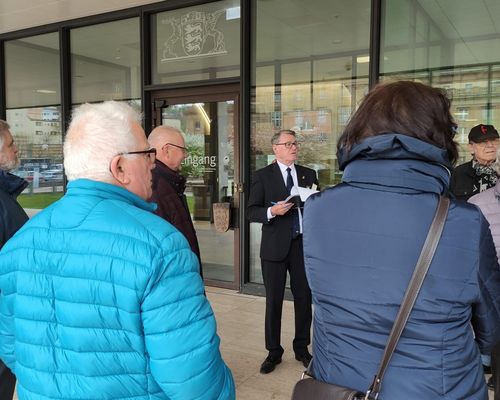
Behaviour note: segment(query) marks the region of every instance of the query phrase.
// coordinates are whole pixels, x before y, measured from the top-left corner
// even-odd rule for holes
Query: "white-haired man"
[[[69,182],[65,196],[29,221],[0,253],[0,356],[18,377],[18,395],[20,399],[174,399],[231,399],[235,396],[232,376],[221,357],[213,312],[204,295],[203,285],[197,270],[198,262],[184,237],[169,224],[152,213],[155,205],[146,201],[151,195],[151,171],[154,166],[155,149],[150,148],[140,124],[140,116],[126,103],[107,102],[99,104],[84,104],[75,110],[64,144],[65,169]]]
[[[23,226],[28,219],[28,217],[24,210],[17,201],[17,196],[28,186],[28,182],[8,172],[19,166],[19,160],[17,156],[17,149],[10,131],[10,127],[6,121],[0,119],[0,222],[0,248]],[[0,360],[0,399],[12,399],[14,392],[16,379],[10,370]]]
[[[184,138],[182,134],[177,128],[168,126],[160,126],[153,129],[148,138],[150,145],[156,149],[156,166],[153,171],[153,192],[151,201],[155,202],[158,206],[155,213],[175,226],[187,239],[193,252],[197,255],[200,262],[200,273],[203,277],[201,266],[201,259],[199,246],[197,237],[188,206],[186,197],[184,193],[186,186],[186,178],[180,173],[182,161],[187,157],[187,151]]]

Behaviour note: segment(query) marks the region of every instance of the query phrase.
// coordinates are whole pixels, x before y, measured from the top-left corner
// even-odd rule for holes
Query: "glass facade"
[[[480,123],[500,126],[499,72],[500,68],[500,38],[497,21],[500,17],[500,3],[496,1],[467,1],[461,0],[453,2],[442,0],[435,1],[421,0],[384,0],[382,9],[383,13],[381,36],[380,72],[382,80],[395,79],[413,79],[447,90],[452,100],[452,111],[458,125],[458,133],[456,139],[460,145],[460,156],[457,164],[470,160],[467,135],[472,127]]]
[[[308,2],[284,0],[228,0],[200,2],[172,9],[172,2],[164,1],[150,7],[79,21],[68,21],[42,29],[0,35],[0,43],[3,47],[4,64],[0,66],[0,107],[10,125],[20,150],[21,166],[17,172],[31,183],[20,199],[28,208],[42,208],[62,194],[62,149],[63,127],[67,125],[71,108],[76,104],[114,99],[127,101],[144,111],[146,130],[150,130],[155,120],[169,117],[177,109],[166,103],[162,106],[166,112],[154,116],[155,103],[151,101],[157,92],[241,83],[251,89],[226,114],[233,116],[243,143],[249,143],[239,158],[228,156],[227,164],[214,166],[215,186],[240,193],[244,203],[252,172],[273,161],[270,137],[279,129],[294,129],[302,143],[298,163],[316,169],[322,189],[338,184],[341,177],[336,158],[336,143],[351,115],[369,88],[369,82],[410,79],[446,89],[452,98],[452,111],[458,125],[457,141],[461,144],[459,164],[468,160],[467,135],[472,126],[484,123],[500,126],[500,3],[496,0],[380,0],[380,51],[376,56],[370,46],[372,7],[379,4],[370,0],[312,0]],[[235,244],[233,251],[219,254],[224,261],[206,260],[213,264],[229,265],[232,253],[237,260],[241,251],[240,269],[247,282],[261,283],[260,260],[260,225],[246,223],[243,210],[239,228],[250,246],[239,245],[238,233],[226,233]],[[206,146],[208,134],[223,123],[211,116],[204,131],[202,121],[190,130],[197,133],[188,137],[189,146],[202,141],[201,155],[216,148]],[[202,99],[192,99],[183,103],[189,109],[210,103]],[[200,171],[184,166],[192,182],[201,181]],[[195,205],[192,195],[193,214],[201,212],[203,204]],[[213,218],[208,207],[204,220],[198,217],[201,224]],[[378,61],[379,75],[374,77],[375,68],[369,64]],[[238,279],[237,274],[226,274],[227,279]],[[68,47],[60,48],[60,43],[69,43]]]
[[[212,209],[214,204],[225,204],[229,207],[233,205],[234,159],[234,100],[225,101],[179,104],[172,104],[162,111],[162,125],[173,126],[180,130],[184,133],[187,150],[187,156],[182,165],[181,173],[187,177],[185,193],[198,240],[201,255],[204,278],[224,282],[232,282],[234,278],[234,232],[229,229],[219,233],[215,227]]]
[[[351,113],[368,88],[368,59],[370,32],[370,0],[356,0],[348,2],[332,1],[316,1],[313,8],[310,3],[294,2],[283,0],[272,0],[253,3],[252,17],[256,25],[252,35],[253,42],[251,87],[250,172],[270,164],[274,158],[269,138],[280,129],[293,129],[303,143],[300,149],[298,163],[317,170],[321,187],[325,188],[338,183],[340,176],[336,159],[336,142]],[[262,283],[259,252],[261,236],[261,223],[250,223],[250,282]]]
[[[19,150],[20,167],[12,173],[23,177],[29,182],[29,186],[18,198],[21,204],[26,208],[40,209],[48,205],[60,197],[63,192],[62,139],[60,97],[60,80],[59,65],[60,61],[59,40],[57,32],[5,42],[6,119]]]
[[[225,0],[156,14],[152,21],[152,55],[153,83],[172,83],[188,81],[196,81],[239,76],[240,56],[240,0]]]
[[[139,18],[132,18],[123,20],[105,23],[71,30],[70,38],[71,52],[71,80],[72,104],[87,102],[110,100],[137,100],[141,98],[140,38]]]

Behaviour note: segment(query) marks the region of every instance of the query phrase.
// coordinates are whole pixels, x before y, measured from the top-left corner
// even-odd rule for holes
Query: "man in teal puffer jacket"
[[[0,357],[17,376],[19,399],[233,399],[235,395],[232,375],[221,358],[215,320],[211,307],[205,297],[197,259],[183,236],[171,225],[152,213],[156,205],[146,201],[151,195],[151,171],[154,166],[155,152],[149,146],[139,122],[141,117],[125,103],[107,102],[96,105],[84,104],[76,109],[64,143],[65,171],[69,182],[66,195],[32,219],[5,245],[0,254]]]

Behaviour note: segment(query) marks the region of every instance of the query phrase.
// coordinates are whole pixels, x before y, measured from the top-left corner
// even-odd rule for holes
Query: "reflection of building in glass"
[[[7,119],[11,126],[13,134],[19,150],[21,162],[25,159],[34,158],[50,159],[62,163],[62,138],[59,107],[37,107],[36,108],[9,110],[7,112]]]

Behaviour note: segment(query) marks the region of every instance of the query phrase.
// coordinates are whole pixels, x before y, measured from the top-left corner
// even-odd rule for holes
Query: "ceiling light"
[[[368,63],[370,59],[369,56],[358,56],[357,59],[357,63],[359,64],[364,63]]]
[[[38,89],[34,91],[37,93],[48,94],[54,94],[57,92],[53,90],[43,89]]]

